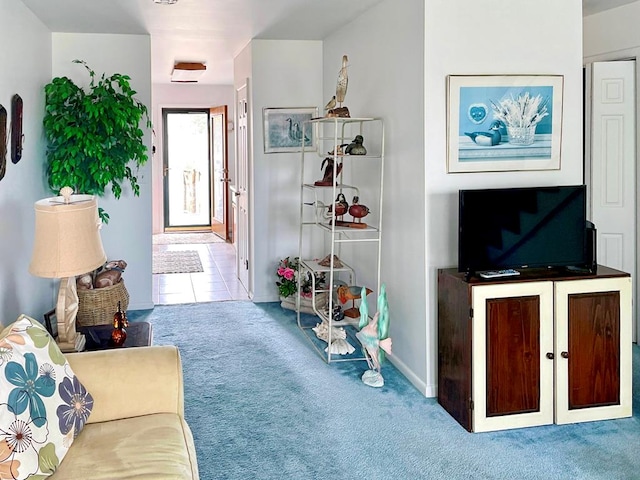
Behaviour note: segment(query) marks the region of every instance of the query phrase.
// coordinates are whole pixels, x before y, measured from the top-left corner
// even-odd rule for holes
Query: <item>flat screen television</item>
[[[458,270],[472,274],[479,271],[491,270],[558,267],[570,267],[589,269],[591,265],[587,247],[586,210],[586,187],[582,185],[569,186],[459,190]]]

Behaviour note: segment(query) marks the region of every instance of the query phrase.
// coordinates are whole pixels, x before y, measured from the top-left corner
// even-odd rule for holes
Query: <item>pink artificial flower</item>
[[[283,275],[285,279],[289,280],[293,280],[294,278],[295,273],[293,269],[289,268],[286,268]]]
[[[279,269],[278,267],[277,274],[279,276],[284,276],[285,274],[285,269],[284,267],[280,267]]]

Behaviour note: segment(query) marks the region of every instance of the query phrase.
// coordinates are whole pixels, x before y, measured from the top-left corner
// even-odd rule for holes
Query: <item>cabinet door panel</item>
[[[538,411],[540,398],[540,343],[539,339],[540,319],[540,304],[538,296],[490,299],[487,300],[487,416],[491,416]]]
[[[632,384],[631,374],[632,366],[631,352],[632,338],[631,309],[631,279],[627,277],[564,281],[555,283],[556,325],[556,393],[555,420],[558,424],[626,417],[631,416]]]
[[[472,290],[473,318],[472,378],[473,420],[473,431],[479,432],[553,423],[553,360],[547,358],[546,354],[553,351],[553,282],[521,282],[479,286],[474,286]]]
[[[619,292],[603,292],[588,294],[571,294],[568,299],[568,367],[569,397],[568,408],[573,409],[607,405],[616,405],[620,403],[620,297]]]

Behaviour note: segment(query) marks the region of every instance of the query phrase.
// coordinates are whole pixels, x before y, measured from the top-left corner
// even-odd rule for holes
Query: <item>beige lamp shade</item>
[[[69,204],[65,204],[63,197],[53,197],[37,201],[34,206],[35,210],[35,223],[34,246],[29,271],[35,276],[47,278],[66,278],[90,272],[106,262],[106,257],[101,240],[99,231],[100,223],[95,197],[90,195],[71,195]]]

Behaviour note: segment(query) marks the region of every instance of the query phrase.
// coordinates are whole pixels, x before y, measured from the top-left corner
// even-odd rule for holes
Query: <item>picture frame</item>
[[[560,163],[564,76],[560,75],[449,75],[447,79],[447,173],[488,172],[533,170],[560,170]]]
[[[302,152],[302,134],[305,139],[304,147],[305,151],[311,151],[316,150],[316,135],[312,124],[305,122],[318,116],[318,107],[296,107],[292,108],[263,108],[263,121],[264,153]]]
[[[56,312],[55,308],[45,313],[44,313],[45,327],[50,335],[54,338],[57,338],[58,333]]]

